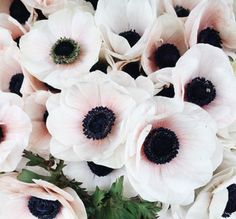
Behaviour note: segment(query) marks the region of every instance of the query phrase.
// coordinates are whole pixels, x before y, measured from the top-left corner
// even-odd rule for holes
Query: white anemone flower
[[[222,0],[207,0],[203,1],[194,8],[190,14],[185,24],[186,32],[186,36],[190,46],[192,46],[198,43],[204,43],[212,45],[216,47],[222,48],[226,51],[236,50],[236,25],[234,16],[233,9],[226,1]]]
[[[141,0],[99,0],[95,14],[96,23],[99,27],[102,33],[104,40],[112,54],[113,55],[121,59],[131,59],[140,56],[142,52],[152,25],[157,15],[156,16],[155,0],[149,0],[145,1]]]
[[[83,161],[81,162],[73,162],[67,163],[67,166],[63,169],[64,174],[68,176],[69,178],[74,179],[82,183],[82,187],[87,189],[86,190],[91,193],[95,191],[97,186],[101,189],[106,190],[108,190],[111,186],[119,177],[124,176],[124,185],[123,195],[126,197],[135,197],[137,194],[132,187],[129,182],[126,171],[124,167],[118,169],[114,169],[104,166],[96,164],[93,162],[89,162]]]
[[[48,113],[46,106],[46,103],[51,94],[50,92],[44,91],[38,91],[25,98],[24,103],[24,109],[25,111],[31,119],[32,125],[32,132],[30,136],[29,144],[28,149],[33,150],[33,151],[42,155],[48,155],[49,153],[49,148],[51,137],[47,129],[46,124]]]
[[[226,219],[224,218],[230,219],[234,219],[236,216],[236,171],[235,167],[231,166],[233,167],[224,170],[215,175],[212,179],[210,183],[201,190],[192,206],[189,209],[186,214],[185,219]]]
[[[21,89],[24,78],[23,70],[22,68],[19,60],[20,56],[19,50],[16,45],[12,45],[6,49],[2,52],[0,52],[0,89],[1,91],[14,93],[20,96],[22,96],[22,94]]]
[[[188,47],[186,42],[183,23],[177,18],[171,15],[166,14],[159,17],[153,27],[151,32],[145,49],[142,55],[141,63],[144,70],[146,74],[150,74],[160,69],[168,67],[174,67],[179,58],[185,53]]]
[[[31,122],[27,114],[22,110],[23,106],[23,100],[15,94],[9,93],[5,93],[1,92],[0,95],[0,171],[3,172],[13,171],[16,167],[20,161],[22,157],[21,156],[24,149],[28,146],[29,138],[32,129]]]
[[[217,123],[219,128],[223,128],[231,124],[236,119],[236,98],[234,94],[236,87],[236,79],[234,75],[233,70],[228,58],[221,49],[205,44],[197,44],[185,53],[179,60],[176,66],[173,70],[173,85],[174,83],[176,97],[183,99],[186,101],[194,103],[200,106],[210,114],[214,118]]]
[[[114,82],[104,73],[98,71],[91,73],[67,89],[63,89],[61,93],[56,95],[47,101],[49,115],[47,121],[47,126],[52,138],[50,146],[50,152],[56,157],[68,161],[92,161],[98,164],[107,166],[113,168],[121,168],[124,164],[124,143],[126,139],[126,126],[127,120],[135,105],[135,102],[128,91],[123,87]]]
[[[209,182],[212,176],[214,167],[214,154],[216,150],[216,127],[215,123],[208,114],[208,113],[196,105],[190,103],[186,103],[182,111],[182,104],[165,97],[155,97],[139,105],[134,111],[129,120],[129,133],[126,144],[126,161],[127,175],[131,184],[142,198],[149,201],[160,201],[164,203],[186,205],[194,201],[194,190],[204,185]]]
[[[169,0],[166,0],[162,1],[163,6],[166,13],[171,14],[177,17],[178,17],[184,21],[185,21],[187,17],[188,17],[190,13],[202,0]]]
[[[101,41],[100,34],[96,26],[95,27],[93,16],[87,12],[83,12],[77,8],[70,8],[61,10],[49,16],[49,19],[37,22],[31,30],[20,39],[20,44],[22,64],[31,75],[55,88],[61,89],[69,79],[77,78],[88,73],[91,67],[97,62],[101,45]]]
[[[0,210],[1,213],[0,218],[3,219],[3,218],[16,219],[14,218],[23,219],[47,218],[54,219],[87,219],[86,211],[83,203],[75,191],[70,188],[61,189],[54,185],[45,181],[41,180],[34,180],[33,179],[34,183],[24,183],[16,179],[17,174],[14,173],[10,174],[5,174],[0,177],[0,199],[1,203]]]

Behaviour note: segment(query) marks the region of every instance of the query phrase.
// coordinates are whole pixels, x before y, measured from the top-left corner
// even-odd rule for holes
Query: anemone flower
[[[36,15],[32,7],[27,6],[23,4],[24,3],[20,0],[1,0],[0,9],[0,26],[7,29],[11,32],[13,39],[15,39],[26,33],[26,32],[34,22],[36,19]]]
[[[128,127],[129,133],[126,144],[126,161],[127,175],[131,184],[142,198],[149,201],[160,201],[165,203],[186,205],[191,203],[194,199],[194,189],[198,188],[204,185],[211,179],[213,171],[213,156],[216,150],[216,125],[207,112],[196,105],[190,103],[186,103],[183,110],[183,104],[169,98],[163,97],[155,97],[139,105],[133,112],[130,118]]]
[[[205,1],[202,1],[198,6],[193,9],[188,18],[185,24],[186,30],[186,36],[190,46],[192,46],[198,43],[203,43],[212,45],[219,48],[222,48],[227,51],[234,50],[236,49],[236,25],[233,10],[226,1],[222,0],[214,1],[216,0],[209,0]]]
[[[21,156],[24,149],[28,146],[29,136],[31,132],[32,128],[30,120],[27,114],[23,110],[23,103],[20,97],[15,94],[0,92],[0,118],[1,122],[0,127],[0,172],[6,172],[15,170],[16,167],[20,161],[22,157]]]
[[[45,181],[41,180],[33,180],[34,183],[25,183],[21,182],[16,179],[17,175],[15,172],[11,174],[5,174],[0,177],[0,199],[2,204],[0,205],[1,218],[7,218],[11,219],[15,218],[24,219],[43,218],[52,219],[63,219],[67,218],[74,219],[87,219],[86,211],[83,203],[75,191],[70,188],[61,189],[54,185]]]
[[[55,88],[61,89],[69,79],[76,78],[88,73],[90,68],[98,61],[98,57],[101,44],[100,34],[94,23],[93,17],[90,13],[81,11],[77,8],[70,8],[61,10],[49,16],[49,19],[37,22],[31,30],[20,39],[20,44],[22,63],[28,72],[41,81]]]
[[[19,49],[14,45],[12,46],[7,48],[4,52],[0,53],[0,89],[1,91],[14,93],[22,97],[21,88],[24,78],[23,71],[21,67],[21,65],[19,61],[20,54],[19,53]]]
[[[177,98],[180,98],[186,101],[191,102],[200,106],[205,110],[214,118],[217,123],[219,128],[224,128],[234,121],[236,117],[236,98],[234,94],[236,87],[236,79],[234,75],[233,70],[228,58],[221,49],[205,44],[196,44],[181,57],[173,71],[173,82]]]
[[[135,101],[126,89],[114,82],[104,73],[98,71],[90,74],[79,81],[74,85],[67,89],[63,89],[61,93],[49,99],[47,104],[49,115],[47,121],[47,126],[52,138],[50,145],[50,151],[55,157],[63,159],[67,161],[92,161],[98,164],[114,168],[121,168],[124,164],[124,142],[126,138],[126,122],[135,105]]]
[[[235,167],[231,167],[220,172],[213,177],[210,183],[203,188],[197,196],[196,200],[186,213],[185,219],[199,219],[197,218],[206,219],[226,219],[224,218],[230,219],[234,219],[236,215],[236,204],[235,206],[236,198],[236,171]]]
[[[165,0],[164,2],[163,0],[164,11],[169,14],[171,14],[180,18],[184,21],[185,21],[187,17],[188,17],[190,13],[202,0],[187,0],[189,1],[183,0]]]
[[[173,16],[165,14],[159,17],[156,22],[149,36],[148,40],[147,45],[142,55],[141,63],[144,70],[146,74],[150,74],[160,69],[167,67],[174,67],[179,58],[185,53],[187,49],[187,45],[186,43],[183,23],[180,20]]]
[[[48,112],[46,106],[46,102],[49,97],[52,93],[45,91],[38,91],[25,98],[24,105],[24,109],[27,114],[30,118],[32,123],[32,132],[30,136],[29,144],[28,148],[33,151],[40,154],[45,155],[49,154],[49,146],[51,138],[51,136],[48,131],[46,125],[47,118],[48,116]]]
[[[99,0],[95,14],[95,20],[101,31],[105,42],[113,55],[121,59],[128,59],[135,58],[141,55],[144,46],[151,27],[156,17],[156,11],[154,5],[154,0],[142,1],[144,0]]]
[[[85,189],[89,192],[93,192],[95,191],[97,186],[101,189],[108,190],[114,182],[119,177],[124,176],[124,188],[123,195],[126,197],[135,197],[137,194],[134,190],[130,184],[128,179],[127,176],[125,168],[123,167],[119,169],[114,169],[104,166],[96,164],[93,162],[89,162],[83,161],[81,162],[73,162],[67,163],[67,165],[64,170],[65,175],[69,176],[71,179],[75,179],[80,182],[82,183],[82,187],[87,188]]]

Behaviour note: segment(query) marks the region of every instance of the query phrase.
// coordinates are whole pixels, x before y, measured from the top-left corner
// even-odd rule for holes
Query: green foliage
[[[119,178],[112,184],[111,188],[107,191],[101,190],[98,186],[93,194],[89,194],[85,189],[81,187],[81,183],[74,180],[68,179],[63,173],[63,169],[65,165],[63,160],[56,161],[56,159],[51,156],[46,160],[38,155],[31,153],[33,152],[25,151],[23,156],[29,160],[26,165],[29,166],[37,166],[47,170],[49,174],[46,176],[40,175],[32,171],[24,169],[22,171],[18,176],[18,180],[28,183],[33,183],[33,179],[41,179],[52,183],[63,189],[63,188],[70,187],[74,189],[85,205],[88,216],[89,219],[155,219],[156,214],[160,211],[160,207],[158,207],[157,203],[142,200],[138,197],[132,198],[130,199],[123,197],[123,183],[124,177]]]

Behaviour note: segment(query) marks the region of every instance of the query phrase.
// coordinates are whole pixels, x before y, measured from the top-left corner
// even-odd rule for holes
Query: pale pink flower
[[[149,36],[148,42],[146,47],[142,55],[141,63],[144,70],[146,74],[150,74],[154,72],[159,69],[167,67],[174,67],[179,58],[186,52],[187,48],[186,39],[185,41],[184,25],[180,20],[173,16],[165,14],[167,15],[159,16]]]
[[[173,70],[173,82],[175,89],[176,98],[180,98],[183,100],[194,103],[200,106],[210,114],[214,119],[216,121],[219,128],[224,128],[234,121],[236,117],[236,98],[234,94],[236,87],[236,79],[234,75],[233,70],[228,58],[221,49],[205,44],[197,44],[185,53],[179,60]]]
[[[48,155],[49,153],[49,146],[51,138],[51,136],[48,131],[46,125],[47,118],[48,116],[48,112],[46,106],[47,99],[50,97],[51,93],[46,91],[38,91],[25,98],[24,103],[24,109],[25,111],[31,119],[32,125],[32,132],[30,136],[29,144],[28,149],[32,150],[37,153],[44,155]]]
[[[129,120],[129,133],[126,144],[126,166],[130,183],[143,199],[151,201],[160,201],[166,203],[187,205],[194,201],[194,190],[206,184],[211,178],[213,173],[215,162],[213,157],[216,150],[216,125],[209,115],[199,107],[190,103],[186,103],[182,111],[182,104],[169,98],[161,97],[156,97],[139,105],[133,112]]]
[[[192,46],[198,43],[206,43],[217,47],[222,48],[226,51],[236,50],[236,25],[234,16],[233,9],[226,1],[222,0],[204,0],[194,8],[190,14],[185,24],[186,30],[186,36],[190,46]]]
[[[16,179],[17,174],[13,173],[8,175],[4,175],[0,177],[0,198],[1,202],[0,211],[1,213],[0,218],[6,218],[13,219],[17,218],[22,219],[45,218],[60,219],[87,219],[86,211],[83,203],[75,191],[70,188],[61,189],[54,185],[45,181],[41,180],[34,180],[33,179],[34,183],[25,183],[21,182]]]
[[[169,14],[173,15],[180,18],[183,21],[185,21],[187,17],[188,17],[190,13],[202,0],[163,0],[162,2],[164,9],[165,12]]]
[[[13,39],[15,39],[19,37],[28,31],[31,25],[35,22],[36,18],[36,14],[33,9],[34,8],[24,5],[21,0],[1,0],[0,9],[0,27],[6,28],[7,29],[11,32]]]
[[[0,26],[0,53],[6,49],[6,48],[11,47],[16,45],[17,44],[13,41],[10,31],[4,28],[1,28]]]
[[[23,70],[20,63],[20,55],[18,47],[16,45],[12,45],[12,46],[6,48],[4,51],[0,52],[0,90],[6,92],[10,92],[18,94],[16,95],[22,96],[21,89],[24,78]]]
[[[75,7],[76,8],[64,9],[59,11],[49,16],[49,19],[37,22],[31,30],[20,39],[20,44],[22,63],[28,72],[41,81],[49,85],[59,89],[65,86],[68,80],[77,78],[88,73],[91,67],[98,61],[98,57],[101,45],[101,40],[99,32],[94,23],[93,17],[90,13],[81,11]]]
[[[31,132],[32,128],[30,120],[27,114],[22,110],[23,106],[23,100],[15,94],[1,92],[0,95],[0,171],[3,172],[13,171],[21,160],[21,156],[24,149],[28,146],[29,136]]]
[[[186,211],[185,219],[200,219],[198,218],[205,219],[226,219],[224,218],[233,219],[236,217],[236,209],[235,204],[236,200],[235,196],[236,182],[236,169],[232,166],[232,167],[224,170],[220,172],[214,176],[209,184],[208,184],[201,190],[192,206]]]
[[[104,73],[98,71],[92,73],[80,80],[74,85],[67,89],[63,89],[61,93],[53,96],[48,100],[47,106],[49,114],[47,122],[47,126],[52,138],[50,146],[50,151],[55,157],[69,161],[92,161],[98,164],[107,166],[113,168],[119,168],[123,166],[124,162],[124,145],[126,138],[126,126],[127,120],[135,105],[135,101],[127,90],[123,87],[114,82]]]
[[[95,14],[96,23],[99,27],[102,33],[104,40],[108,47],[112,55],[121,59],[128,59],[135,58],[141,55],[147,39],[151,27],[157,15],[156,16],[155,0],[149,0],[145,1],[141,0],[99,0]]]

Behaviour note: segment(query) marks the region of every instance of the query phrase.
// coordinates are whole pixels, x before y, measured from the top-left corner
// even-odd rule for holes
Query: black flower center
[[[70,64],[75,62],[79,56],[80,52],[80,48],[77,42],[69,38],[63,37],[65,38],[60,38],[53,46],[50,54],[55,64]]]
[[[158,93],[154,96],[162,96],[166,97],[173,98],[175,94],[173,85],[171,84],[168,86],[164,86],[162,90]]]
[[[145,154],[148,160],[154,163],[159,164],[164,164],[169,162],[174,158],[175,158],[178,153],[179,147],[179,142],[177,137],[175,133],[172,131],[168,129],[162,127],[151,130],[150,132],[146,138],[143,145],[144,154]]]
[[[141,37],[135,30],[128,30],[130,31],[126,31],[119,34],[121,36],[125,38],[128,42],[131,47],[132,47],[138,42]]]
[[[220,33],[214,29],[209,27],[205,29],[200,32],[198,36],[198,43],[202,43],[209,44],[216,47],[222,48],[221,43],[222,45],[222,41],[220,37]]]
[[[21,24],[25,24],[25,23],[28,19],[30,17],[30,13],[25,6],[20,0],[13,0],[13,1],[10,6],[9,10],[10,12],[10,16],[11,16],[15,19]]]
[[[164,44],[157,49],[155,53],[155,58],[156,64],[160,69],[162,68],[169,67],[173,67],[177,64],[176,63],[180,57],[180,55],[179,51],[175,45],[166,43],[168,44]]]
[[[87,162],[88,165],[91,171],[96,175],[100,177],[102,177],[106,176],[111,173],[114,169],[104,166],[96,164],[93,162]]]
[[[236,184],[231,184],[231,185],[227,187],[228,193],[228,201],[227,203],[224,211],[222,217],[226,218],[230,217],[232,213],[236,212]]]
[[[95,64],[94,64],[90,70],[90,72],[92,72],[98,70],[102,71],[103,73],[107,73],[107,71],[108,65],[106,61],[102,60],[99,61]]]
[[[44,20],[48,18],[42,13],[43,12],[39,9],[35,9],[35,10],[37,14],[38,15],[37,20]]]
[[[22,95],[20,91],[24,78],[24,75],[21,73],[16,73],[18,74],[13,75],[10,81],[9,85],[9,89],[11,93],[14,93],[20,96],[22,96]]]
[[[115,116],[114,112],[106,107],[100,106],[94,108],[88,112],[83,121],[83,130],[84,134],[88,139],[99,140],[103,139],[111,132],[112,128],[114,125],[116,117]]]
[[[187,17],[189,15],[190,11],[190,10],[178,5],[176,5],[175,8],[174,7],[176,13],[178,17]]]
[[[3,140],[4,142],[5,136],[6,127],[4,125],[0,125],[0,144]]]
[[[46,124],[47,119],[49,114],[47,110],[44,112],[43,119],[44,123]]]
[[[194,78],[191,82],[187,84],[186,89],[186,97],[187,101],[194,103],[200,106],[202,106],[206,105],[210,103],[215,99],[216,95],[216,91],[214,86],[211,81],[207,80],[204,78],[196,77],[198,78]]]
[[[35,197],[32,196],[29,200],[28,203],[28,208],[33,216],[34,216],[40,219],[52,219],[56,218],[56,217],[60,211],[62,205],[61,204],[59,201],[46,200]]]
[[[123,71],[129,74],[132,78],[136,79],[138,77],[142,75],[144,75],[144,73],[141,67],[140,62],[131,62],[127,64],[123,67],[122,71]]]
[[[46,83],[44,83],[44,84],[48,90],[52,92],[53,93],[59,93],[62,91],[58,89],[53,87],[50,85]]]
[[[98,0],[86,0],[86,1],[91,3],[92,4],[94,9],[96,10],[97,8]]]

